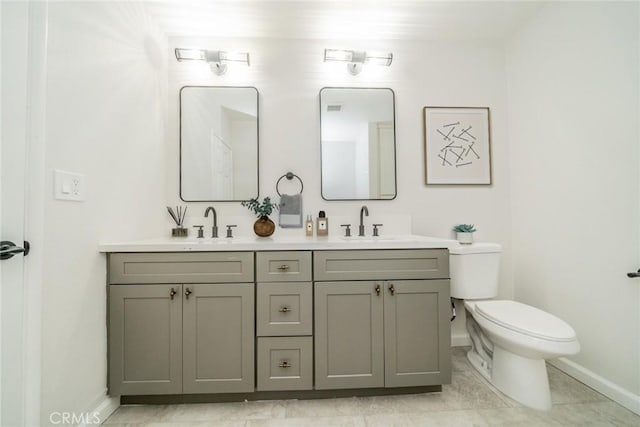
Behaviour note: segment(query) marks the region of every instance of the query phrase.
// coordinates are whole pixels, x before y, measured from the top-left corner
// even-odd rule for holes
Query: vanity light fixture
[[[348,62],[347,66],[349,71],[353,75],[357,75],[362,69],[363,64],[367,63],[377,65],[390,66],[394,55],[391,53],[372,52],[348,50],[331,49],[324,49],[324,62],[331,61],[335,61]]]
[[[215,51],[200,49],[190,49],[176,48],[175,51],[176,59],[180,62],[190,60],[206,61],[210,66],[211,70],[218,75],[222,75],[227,71],[227,62],[244,63],[248,66],[250,65],[249,52],[235,52]]]

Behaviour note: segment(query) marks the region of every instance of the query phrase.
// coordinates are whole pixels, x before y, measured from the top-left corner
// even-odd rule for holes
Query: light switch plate
[[[54,170],[54,198],[60,200],[81,201],[85,201],[85,178],[83,174],[76,173],[59,170]]]

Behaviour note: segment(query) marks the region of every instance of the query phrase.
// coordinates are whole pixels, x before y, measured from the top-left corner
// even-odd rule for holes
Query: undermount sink
[[[369,236],[362,236],[364,237],[357,236],[353,236],[349,237],[341,236],[340,239],[344,241],[357,243],[356,242],[368,243],[381,242],[411,241],[415,241],[415,238],[411,238],[407,236],[375,236],[377,237]]]
[[[220,237],[217,238],[191,239],[184,242],[185,244],[202,245],[226,245],[236,243],[250,243],[255,242],[256,238],[244,237],[236,237],[230,238]]]
[[[345,241],[355,242],[370,243],[374,242],[391,241],[395,241],[399,239],[391,238],[355,238],[357,239],[349,238],[344,238]]]

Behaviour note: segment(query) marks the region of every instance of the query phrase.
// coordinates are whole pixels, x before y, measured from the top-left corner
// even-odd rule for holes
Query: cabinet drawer
[[[297,390],[312,389],[312,337],[298,337],[264,338],[258,338],[257,390]]]
[[[351,280],[425,279],[449,278],[449,258],[447,249],[420,249],[418,250],[365,250],[343,251],[314,251],[314,281]]]
[[[281,251],[279,252],[258,252],[256,255],[256,260],[257,282],[263,282],[303,281],[311,281],[311,251]]]
[[[312,287],[311,282],[289,282],[287,283],[258,283],[256,299],[257,311],[257,336],[312,335]]]
[[[253,252],[203,252],[201,253],[114,253],[109,255],[109,283],[114,284],[123,284],[132,283],[136,284],[153,283],[223,283],[254,282],[254,276]]]

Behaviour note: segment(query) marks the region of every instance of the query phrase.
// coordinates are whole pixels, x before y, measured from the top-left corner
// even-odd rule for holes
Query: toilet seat
[[[546,312],[519,302],[506,300],[475,301],[475,312],[487,320],[508,329],[518,333],[544,340],[558,342],[570,342],[576,340],[576,335],[574,330],[564,321]]]

